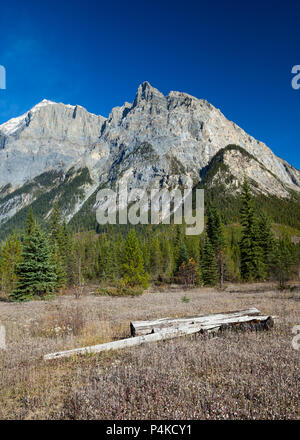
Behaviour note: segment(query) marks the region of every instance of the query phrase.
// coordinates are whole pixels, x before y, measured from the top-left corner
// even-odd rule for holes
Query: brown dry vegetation
[[[182,302],[183,292],[175,288],[156,292],[152,290],[139,297],[125,297],[117,298],[93,296],[89,288],[79,300],[70,295],[58,297],[54,300],[16,304],[0,302],[0,323],[7,328],[7,351],[0,351],[0,419],[254,419],[299,419],[299,389],[300,379],[299,352],[292,348],[292,327],[300,324],[300,290],[280,292],[270,286],[259,285],[227,286],[226,292],[205,288],[184,291],[190,302]],[[44,362],[41,357],[46,353],[119,339],[130,335],[129,322],[133,320],[169,316],[184,316],[241,309],[256,305],[264,314],[278,315],[280,320],[270,332],[226,333],[216,337],[192,337],[151,344],[115,352]]]

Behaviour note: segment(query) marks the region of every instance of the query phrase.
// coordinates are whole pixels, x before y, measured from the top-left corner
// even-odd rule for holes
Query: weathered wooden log
[[[266,322],[273,318],[266,316],[243,316],[236,318],[233,317],[225,319],[217,324],[214,322],[202,324],[196,323],[181,323],[176,327],[163,328],[160,332],[130,338],[98,345],[87,347],[74,349],[45,355],[43,360],[50,360],[77,355],[82,355],[90,353],[97,353],[112,350],[114,350],[131,347],[151,342],[155,342],[175,338],[182,336],[215,331],[216,332],[225,328],[221,326],[227,325],[226,329],[235,326],[253,322],[254,323],[261,323],[262,327],[267,328]]]
[[[183,335],[189,334],[196,333],[200,331],[200,326],[188,326],[188,329],[177,329],[173,328],[157,333],[143,336],[139,336],[111,342],[93,346],[81,348],[78,348],[66,351],[49,354],[44,356],[44,360],[48,360],[60,358],[65,357],[69,357],[78,354],[98,353],[100,352],[125,348],[143,344],[143,343],[152,342],[169,339]]]
[[[268,330],[274,326],[274,322],[275,316],[270,316],[266,318],[268,319],[259,319],[262,317],[258,317],[249,321],[242,321],[230,324],[229,323],[223,324],[220,326],[219,330],[222,331],[230,330],[231,331],[246,331],[253,330],[257,331],[262,330]]]
[[[200,315],[192,317],[186,318],[166,318],[158,319],[150,321],[136,321],[130,323],[131,333],[132,336],[137,336],[160,332],[164,328],[175,327],[181,324],[190,324],[194,323],[206,325],[205,324],[215,323],[218,324],[223,322],[224,320],[232,318],[237,318],[245,316],[256,316],[260,315],[260,311],[256,308],[253,307],[245,310],[226,312],[228,313],[221,313],[206,315]]]

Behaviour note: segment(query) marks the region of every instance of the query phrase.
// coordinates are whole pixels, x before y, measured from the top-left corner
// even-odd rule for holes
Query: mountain
[[[11,120],[0,126],[0,188],[9,183],[15,188],[48,170],[55,169],[66,169],[83,155],[89,146],[98,139],[105,118],[88,113],[83,107],[58,104],[44,100],[24,115]]]
[[[114,187],[119,183],[127,182],[128,187],[141,187],[146,188],[181,185],[186,177],[191,178],[195,186],[205,181],[210,188],[222,181],[223,189],[233,194],[238,192],[245,175],[249,178],[253,191],[257,194],[284,199],[290,199],[300,194],[300,172],[281,158],[277,157],[265,144],[253,138],[234,123],[230,121],[216,108],[207,102],[184,93],[172,91],[166,96],[146,82],[139,86],[133,102],[113,109],[108,118],[91,114],[81,106],[66,105],[45,100],[34,107],[27,113],[0,126],[0,223],[2,230],[21,225],[29,205],[33,206],[39,218],[46,219],[53,206],[53,201],[58,201],[69,221],[93,206],[98,187]]]

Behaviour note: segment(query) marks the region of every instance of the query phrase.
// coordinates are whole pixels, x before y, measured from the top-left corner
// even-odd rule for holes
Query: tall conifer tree
[[[240,245],[241,271],[242,280],[251,281],[260,279],[265,276],[265,267],[259,240],[259,229],[257,217],[255,214],[252,196],[250,191],[250,187],[247,180],[245,179],[242,190],[242,202],[241,213],[242,235]]]
[[[149,277],[148,273],[145,273],[144,266],[143,257],[135,231],[132,228],[128,234],[124,249],[123,262],[122,266],[123,270],[123,281],[127,284],[131,286],[136,286],[141,285],[146,288],[148,285],[148,281]]]
[[[59,209],[58,203],[56,203],[50,218],[50,241],[52,256],[52,264],[56,267],[57,283],[57,287],[60,288],[65,286],[67,279],[66,254],[65,245],[64,226],[62,222],[61,215]]]
[[[157,237],[156,237],[152,239],[150,246],[150,267],[151,275],[156,278],[157,278],[158,275],[162,273],[162,254],[159,241]]]
[[[220,212],[214,207],[210,207],[208,211],[207,222],[207,235],[209,239],[213,249],[218,267],[219,277],[219,283],[221,288],[223,286],[224,278],[225,253],[226,244],[225,240],[224,231],[224,226],[222,222]]]
[[[286,283],[291,277],[295,266],[297,261],[297,257],[296,248],[291,241],[289,236],[287,234],[283,234],[277,242],[275,250],[275,256],[273,266],[275,276],[278,280],[281,288],[285,287]]]
[[[216,284],[218,277],[217,265],[216,264],[214,251],[211,243],[209,238],[207,237],[204,244],[201,263],[201,270],[202,278],[204,285],[210,286],[214,286]]]
[[[182,240],[179,245],[178,254],[176,262],[176,271],[177,273],[179,269],[182,264],[183,263],[184,263],[188,264],[189,260],[189,256],[185,242]]]
[[[269,276],[271,275],[274,262],[276,246],[276,241],[274,233],[272,229],[272,224],[270,219],[268,215],[264,212],[262,212],[259,218],[258,224],[259,236],[259,243],[261,250],[262,256],[266,271],[266,275]]]
[[[54,266],[51,261],[51,250],[47,238],[35,221],[32,210],[30,212],[27,223],[27,227],[24,239],[22,253],[22,261],[17,265],[16,272],[19,280],[16,288],[11,295],[12,299],[21,301],[30,299],[36,296],[42,297],[45,295],[53,292],[57,284],[57,278]]]

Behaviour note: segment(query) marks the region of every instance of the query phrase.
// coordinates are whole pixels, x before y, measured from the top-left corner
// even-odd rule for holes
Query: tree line
[[[53,209],[48,224],[48,230],[44,230],[37,222],[31,209],[28,217],[26,229],[23,234],[12,233],[0,247],[0,285],[2,293],[12,300],[19,301],[37,298],[46,298],[69,286],[81,286],[85,283],[96,282],[102,285],[114,285],[133,289],[139,285],[143,290],[151,283],[177,283],[188,286],[201,285],[208,286],[223,285],[224,281],[255,281],[277,279],[282,287],[293,275],[299,264],[299,245],[294,245],[288,235],[284,234],[276,239],[270,218],[263,212],[259,212],[254,203],[248,182],[244,181],[241,197],[240,225],[223,225],[221,213],[213,203],[207,208],[205,232],[199,236],[186,236],[182,225],[176,225],[130,229],[126,233],[120,231],[98,233],[93,232],[73,233],[62,217],[57,204]]]

